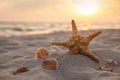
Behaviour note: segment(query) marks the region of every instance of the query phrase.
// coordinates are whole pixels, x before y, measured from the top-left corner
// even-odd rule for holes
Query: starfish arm
[[[101,31],[97,31],[99,32],[96,32],[92,34],[87,37],[90,42],[93,38],[94,38],[100,34],[101,34]]]
[[[97,62],[100,62],[99,58],[91,52],[89,51],[84,54],[91,58]]]
[[[66,46],[66,42],[52,42],[51,44],[53,45],[62,46]]]
[[[77,29],[76,24],[74,20],[71,21],[72,27],[72,35],[75,36],[79,35],[79,33]]]

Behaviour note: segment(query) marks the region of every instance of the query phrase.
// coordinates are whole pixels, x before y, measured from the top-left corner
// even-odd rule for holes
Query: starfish
[[[87,36],[85,36],[85,37],[80,35],[78,30],[77,29],[76,24],[74,20],[71,21],[72,27],[72,35],[68,40],[61,42],[53,42],[51,43],[52,45],[63,46],[67,48],[68,48],[70,53],[68,54],[82,54],[87,56],[98,62],[100,61],[98,57],[89,50],[89,44],[93,38],[94,38],[100,34],[102,32],[100,31],[96,32]]]

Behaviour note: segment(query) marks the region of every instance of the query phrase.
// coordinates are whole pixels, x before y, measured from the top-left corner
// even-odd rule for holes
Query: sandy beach
[[[109,30],[101,30],[102,32],[102,34],[101,34],[94,39],[93,40],[90,44],[90,46],[89,46],[91,51],[100,58],[100,62],[98,63],[94,61],[90,58],[86,56],[80,54],[76,55],[71,55],[67,53],[68,51],[66,48],[57,46],[52,46],[51,43],[53,41],[62,41],[68,39],[70,35],[71,37],[71,32],[66,32],[60,31],[62,32],[57,32],[46,34],[29,35],[23,36],[2,37],[0,37],[0,80],[120,80],[120,29],[114,30],[116,29],[113,29]],[[36,60],[35,53],[38,48],[44,48],[48,49],[49,53],[49,55],[45,58],[56,58],[59,63],[59,68],[56,70],[50,70],[46,69],[41,65],[44,59]],[[118,65],[114,67],[114,71],[112,72],[103,70],[103,71],[98,70],[98,66],[102,66],[107,63],[108,60],[113,60],[117,61]],[[30,70],[29,71],[22,73],[14,75],[13,76],[12,72],[21,67],[26,67]],[[99,30],[90,30],[88,31],[80,31],[81,35],[87,35],[95,32]]]

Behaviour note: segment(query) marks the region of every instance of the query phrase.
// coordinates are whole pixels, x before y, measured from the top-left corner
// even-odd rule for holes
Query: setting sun
[[[99,8],[100,4],[101,3],[97,0],[81,0],[83,1],[77,0],[76,4],[75,2],[75,7],[77,11],[81,14],[86,15],[91,15],[97,12]]]

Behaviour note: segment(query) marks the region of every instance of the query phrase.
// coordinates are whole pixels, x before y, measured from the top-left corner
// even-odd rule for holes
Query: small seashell
[[[26,67],[22,67],[18,69],[14,72],[13,73],[14,75],[25,72],[29,71],[30,70]]]
[[[44,60],[42,64],[44,68],[52,70],[54,70],[58,69],[58,65],[59,67],[58,62],[55,58],[51,58],[51,59]]]
[[[102,66],[101,66],[97,69],[101,71],[107,71],[112,72],[116,69],[115,68],[118,64],[118,62],[114,60],[110,59],[108,59],[106,64]]]
[[[114,60],[110,59],[107,60],[108,63],[106,64],[109,64],[110,66],[114,66],[113,67],[118,65],[118,62]]]
[[[118,62],[114,60],[111,62],[111,66],[114,67],[118,65]]]
[[[37,50],[36,55],[37,59],[40,59],[48,55],[48,53],[49,53],[47,49],[43,48],[41,48]]]

